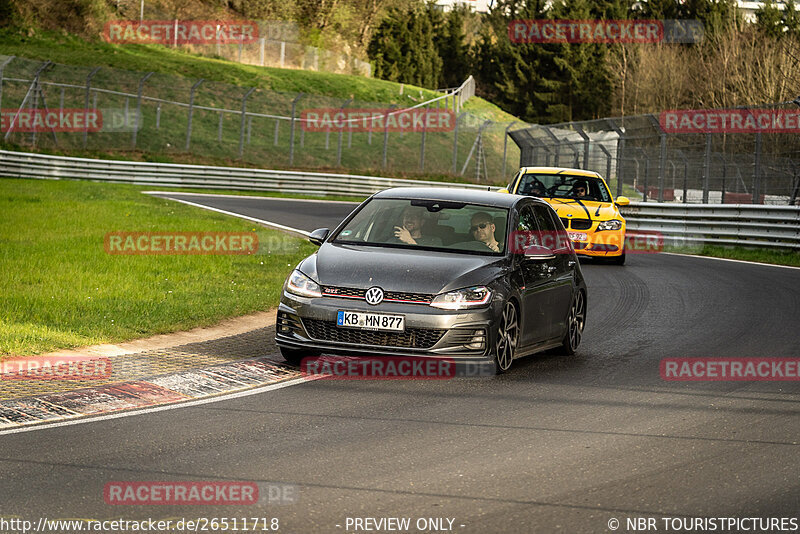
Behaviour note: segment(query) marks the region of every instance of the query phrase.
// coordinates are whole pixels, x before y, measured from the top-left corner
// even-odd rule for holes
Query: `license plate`
[[[589,238],[588,237],[586,233],[574,232],[568,232],[568,234],[569,238],[573,241],[585,241]]]
[[[337,326],[363,329],[368,330],[397,331],[404,331],[404,317],[405,316],[344,311],[339,310],[337,314]]]

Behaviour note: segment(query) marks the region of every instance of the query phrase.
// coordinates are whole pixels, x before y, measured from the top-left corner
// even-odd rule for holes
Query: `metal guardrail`
[[[380,190],[395,187],[418,187],[423,186],[480,189],[488,188],[480,185],[389,178],[358,175],[270,170],[235,167],[223,167],[79,158],[0,150],[0,176],[20,178],[59,179],[73,179],[155,186],[264,191],[321,195],[368,196]]]
[[[487,189],[481,185],[374,177],[370,176],[191,165],[91,159],[0,150],[0,177],[48,179],[74,179],[153,186],[264,191],[321,195],[367,196],[386,188],[427,186],[477,189]],[[649,203],[635,202],[621,209],[630,230],[656,231],[678,243],[700,243],[779,248],[800,250],[800,207],[783,206]]]
[[[702,205],[636,202],[621,208],[628,229],[659,232],[676,243],[698,243],[718,245],[737,245],[741,246],[779,248],[800,250],[800,207],[784,206],[736,205],[706,204]]]

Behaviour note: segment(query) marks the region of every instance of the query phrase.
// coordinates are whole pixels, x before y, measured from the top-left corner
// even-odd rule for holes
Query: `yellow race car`
[[[629,205],[630,201],[627,197],[619,196],[615,201],[604,179],[596,172],[578,169],[550,167],[521,167],[507,188],[500,191],[515,194],[540,197],[548,202],[555,210],[568,233],[577,254],[591,257],[606,258],[617,264],[625,264],[625,237],[626,223],[619,210],[619,206]]]

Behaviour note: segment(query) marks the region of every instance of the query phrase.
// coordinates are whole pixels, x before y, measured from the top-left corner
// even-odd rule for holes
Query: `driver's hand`
[[[396,238],[403,242],[407,244],[416,244],[415,239],[411,235],[409,231],[404,227],[394,226],[395,230],[394,234]]]

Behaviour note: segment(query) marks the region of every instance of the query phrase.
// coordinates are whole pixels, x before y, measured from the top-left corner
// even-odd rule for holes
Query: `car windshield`
[[[333,238],[333,243],[340,243],[387,247],[416,248],[473,254],[502,255],[505,251],[508,209],[450,201],[395,199],[371,199],[355,215]]]
[[[544,198],[560,198],[579,199],[585,201],[611,202],[611,196],[603,181],[595,177],[565,174],[548,174],[526,173],[522,177],[516,192],[522,195],[536,196]]]

